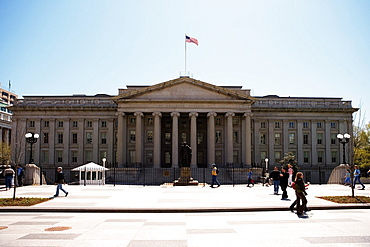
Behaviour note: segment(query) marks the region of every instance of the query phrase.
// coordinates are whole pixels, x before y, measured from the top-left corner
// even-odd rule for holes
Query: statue
[[[182,146],[181,145],[180,154],[180,167],[190,167],[191,159],[192,155],[192,151],[191,147],[184,142]]]

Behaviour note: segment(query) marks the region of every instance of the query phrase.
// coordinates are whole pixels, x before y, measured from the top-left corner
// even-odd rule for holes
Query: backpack
[[[217,167],[216,172],[217,176],[219,173],[219,169]]]

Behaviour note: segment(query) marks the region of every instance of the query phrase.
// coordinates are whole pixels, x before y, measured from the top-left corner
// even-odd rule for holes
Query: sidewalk
[[[68,197],[64,197],[64,193],[61,192],[59,197],[53,199],[47,202],[28,207],[1,207],[0,211],[7,212],[117,212],[125,213],[126,212],[168,213],[185,212],[232,212],[255,211],[286,211],[295,198],[293,189],[288,188],[289,200],[281,200],[281,195],[273,195],[273,187],[265,187],[258,185],[250,189],[244,185],[232,186],[222,186],[218,188],[213,188],[200,186],[196,187],[191,186],[187,187],[157,186],[126,186],[120,185],[116,186],[110,185],[99,186],[91,185],[85,186],[77,185],[63,186],[69,193]],[[351,188],[341,185],[310,185],[307,198],[309,208],[317,210],[336,209],[370,209],[370,204],[339,204],[317,198],[319,196],[328,196],[351,195]],[[56,187],[51,185],[45,185],[43,186],[32,186],[18,187],[16,193],[16,197],[40,197],[47,198],[51,197],[55,192]],[[355,190],[355,195],[370,196],[370,186],[367,185],[365,190]],[[13,190],[8,191],[0,190],[0,198],[11,198],[13,195]]]

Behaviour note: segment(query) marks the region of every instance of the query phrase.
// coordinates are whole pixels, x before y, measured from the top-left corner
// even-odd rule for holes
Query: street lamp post
[[[104,186],[105,184],[105,168],[106,158],[102,158],[103,166],[104,168],[102,176],[103,184]]]
[[[36,143],[39,137],[39,134],[32,133],[29,133],[25,134],[26,141],[29,143],[30,143],[30,153],[29,164],[33,164],[34,162],[32,154],[32,148],[34,143]]]
[[[341,134],[338,134],[337,137],[339,140],[339,141],[343,146],[343,164],[346,164],[345,153],[345,146],[348,142],[349,144],[349,140],[351,136],[347,133],[343,134],[345,135]]]
[[[338,134],[337,137],[339,141],[343,146],[343,164],[346,164],[345,153],[345,145],[348,143],[351,136],[347,133],[343,134]],[[354,190],[353,181],[354,177],[353,172],[352,165],[350,165],[351,175],[351,183],[352,197],[354,197]]]
[[[269,159],[267,158],[265,158],[266,168],[267,171],[268,169],[268,163]]]

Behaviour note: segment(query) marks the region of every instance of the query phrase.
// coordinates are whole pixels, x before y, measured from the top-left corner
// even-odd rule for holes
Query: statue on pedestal
[[[190,146],[189,146],[185,141],[181,147],[180,152],[180,167],[190,167],[191,160],[192,154],[192,150]]]

